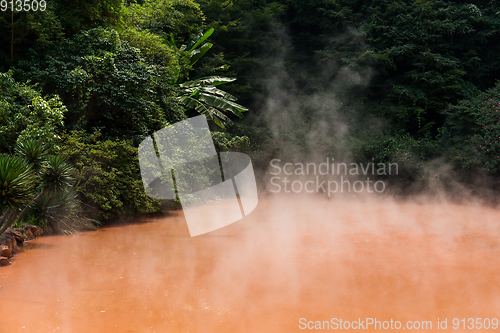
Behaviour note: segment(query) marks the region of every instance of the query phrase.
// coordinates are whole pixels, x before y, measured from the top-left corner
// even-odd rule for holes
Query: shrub
[[[100,129],[105,138],[133,138],[136,145],[146,135],[165,126],[169,122],[175,122],[185,118],[183,110],[175,100],[175,88],[170,82],[172,73],[178,66],[173,53],[169,55],[167,46],[160,50],[141,50],[120,39],[119,33],[114,29],[97,28],[82,32],[71,39],[67,39],[45,51],[33,50],[29,61],[20,61],[18,76],[38,82],[46,94],[58,94],[68,109],[65,122],[68,129],[83,129],[90,133]],[[141,35],[133,34],[131,29],[125,37],[135,44],[142,38],[153,38],[157,46],[158,42],[152,35],[145,33]],[[161,64],[152,60],[158,51],[162,59]]]
[[[470,99],[461,101],[456,105],[450,107],[446,110],[447,122],[444,131],[446,135],[443,142],[447,147],[446,155],[449,160],[453,162],[456,167],[466,169],[478,168],[485,172],[498,175],[500,170],[500,81],[495,87],[487,90]]]
[[[59,154],[66,157],[75,167],[77,180],[76,191],[81,194],[85,209],[90,216],[102,219],[107,219],[125,214],[150,213],[160,211],[160,202],[145,195],[141,178],[137,149],[130,140],[100,140],[101,136],[100,131],[92,134],[86,134],[80,130],[62,134],[61,148]]]
[[[425,167],[425,163],[436,156],[437,146],[437,141],[432,139],[428,133],[424,138],[417,139],[407,133],[397,133],[393,134],[383,134],[368,141],[364,145],[364,156],[370,161],[374,163],[398,163],[398,179],[402,181],[406,180],[413,181],[421,178]]]
[[[30,139],[39,139],[48,144],[54,144],[59,138],[55,131],[63,126],[63,119],[66,112],[66,108],[57,96],[49,97],[44,97],[31,86],[15,81],[12,75],[12,71],[5,73],[0,73],[0,152],[13,152],[13,148],[16,141],[24,141]]]

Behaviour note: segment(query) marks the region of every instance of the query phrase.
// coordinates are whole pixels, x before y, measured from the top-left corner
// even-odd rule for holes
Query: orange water
[[[500,318],[500,210],[473,205],[463,206],[439,202],[423,204],[389,201],[331,201],[293,197],[261,201],[254,212],[242,220],[212,233],[191,238],[181,211],[164,218],[142,220],[135,224],[106,228],[76,236],[52,236],[39,238],[31,248],[15,257],[11,266],[0,268],[0,332],[302,332],[300,321],[329,321],[333,318],[352,321],[369,317],[382,321],[431,321],[434,328],[425,332],[437,331],[437,320],[447,318],[449,332],[481,332],[494,330],[452,329],[452,318]]]

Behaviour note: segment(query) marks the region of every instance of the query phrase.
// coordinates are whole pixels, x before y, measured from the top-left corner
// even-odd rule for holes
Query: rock
[[[43,235],[43,230],[42,228],[38,226],[30,225],[29,228],[34,237],[38,236]]]
[[[44,234],[43,229],[39,226],[33,226],[35,230],[34,231],[32,230],[33,235],[36,236],[40,236]]]
[[[14,237],[18,244],[16,245],[22,246],[24,243],[24,237],[22,231],[10,228],[8,228],[5,232],[6,235],[10,235]]]
[[[12,245],[12,251],[13,253],[17,253],[19,251],[18,244],[17,240],[12,236],[10,236],[11,241]]]
[[[8,228],[4,234],[0,235],[0,266],[5,266],[10,264],[8,258],[23,249],[22,247],[24,244],[25,240],[35,238],[35,237],[43,234],[43,230],[38,226],[25,224],[20,228]]]
[[[33,239],[34,237],[34,236],[31,230],[29,229],[25,229],[24,232],[24,238],[27,240]]]
[[[3,234],[0,238],[0,245],[5,245],[13,252],[15,252],[14,248],[15,249],[17,249],[17,242],[14,238],[13,236]]]
[[[0,245],[0,257],[7,257],[7,258],[11,255],[12,251],[12,249],[7,245]]]
[[[10,234],[2,234],[0,237],[0,256],[4,257],[8,257],[15,253],[19,252],[18,243],[15,237]],[[10,252],[7,256],[7,252],[3,246],[7,247],[10,251]]]
[[[33,225],[27,224],[22,224],[21,227],[23,229],[25,233],[28,231],[33,235],[33,237],[39,236],[43,234],[43,230],[41,227]],[[28,234],[29,236],[29,233]]]
[[[7,257],[0,257],[0,266],[6,266],[10,264],[10,263]]]
[[[8,236],[4,235],[3,234],[0,238],[0,245],[5,245],[12,249],[12,238]]]

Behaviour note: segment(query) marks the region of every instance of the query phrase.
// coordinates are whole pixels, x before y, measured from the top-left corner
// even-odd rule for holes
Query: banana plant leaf
[[[191,50],[189,62],[190,60],[190,65],[194,65],[213,45],[212,43],[206,43],[199,48],[192,51]]]
[[[218,76],[208,76],[210,77],[205,77],[195,80],[189,81],[183,82],[185,83],[180,84],[180,87],[185,88],[189,87],[204,86],[210,85],[215,86],[235,81],[237,79],[235,78],[224,77]]]
[[[207,87],[202,87],[186,88],[184,91],[188,93],[192,93],[191,96],[193,96],[199,92],[202,92],[219,96],[225,99],[233,101],[236,101],[237,99],[236,97],[224,91],[219,89],[214,86],[205,86]]]
[[[211,95],[204,93],[199,93],[198,100],[202,101],[211,106],[220,109],[232,112],[233,113],[240,118],[244,118],[242,112],[248,111],[248,108],[231,101],[226,100],[217,96]]]
[[[208,38],[213,34],[214,30],[214,28],[210,28],[206,33],[202,35],[198,41],[196,41],[194,45],[190,47],[189,52],[190,50],[190,52],[194,50],[200,45]]]

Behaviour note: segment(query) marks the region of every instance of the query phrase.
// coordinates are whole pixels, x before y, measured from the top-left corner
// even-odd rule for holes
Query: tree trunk
[[[50,190],[46,189],[42,192],[35,198],[33,200],[30,204],[26,205],[21,213],[18,218],[16,222],[20,222],[29,208],[35,203],[48,193],[48,191]]]
[[[3,226],[0,230],[0,235],[4,233],[8,227],[9,228],[12,224],[13,225],[19,213],[19,211],[14,214],[15,213],[12,213],[10,218],[9,219]]]
[[[11,21],[12,27],[11,34],[12,32],[11,41],[11,63],[13,60],[13,56],[14,40],[14,11],[12,11],[12,16]]]
[[[8,207],[6,211],[4,214],[0,219],[0,228],[2,227],[4,222],[9,216],[11,212],[10,211]]]

